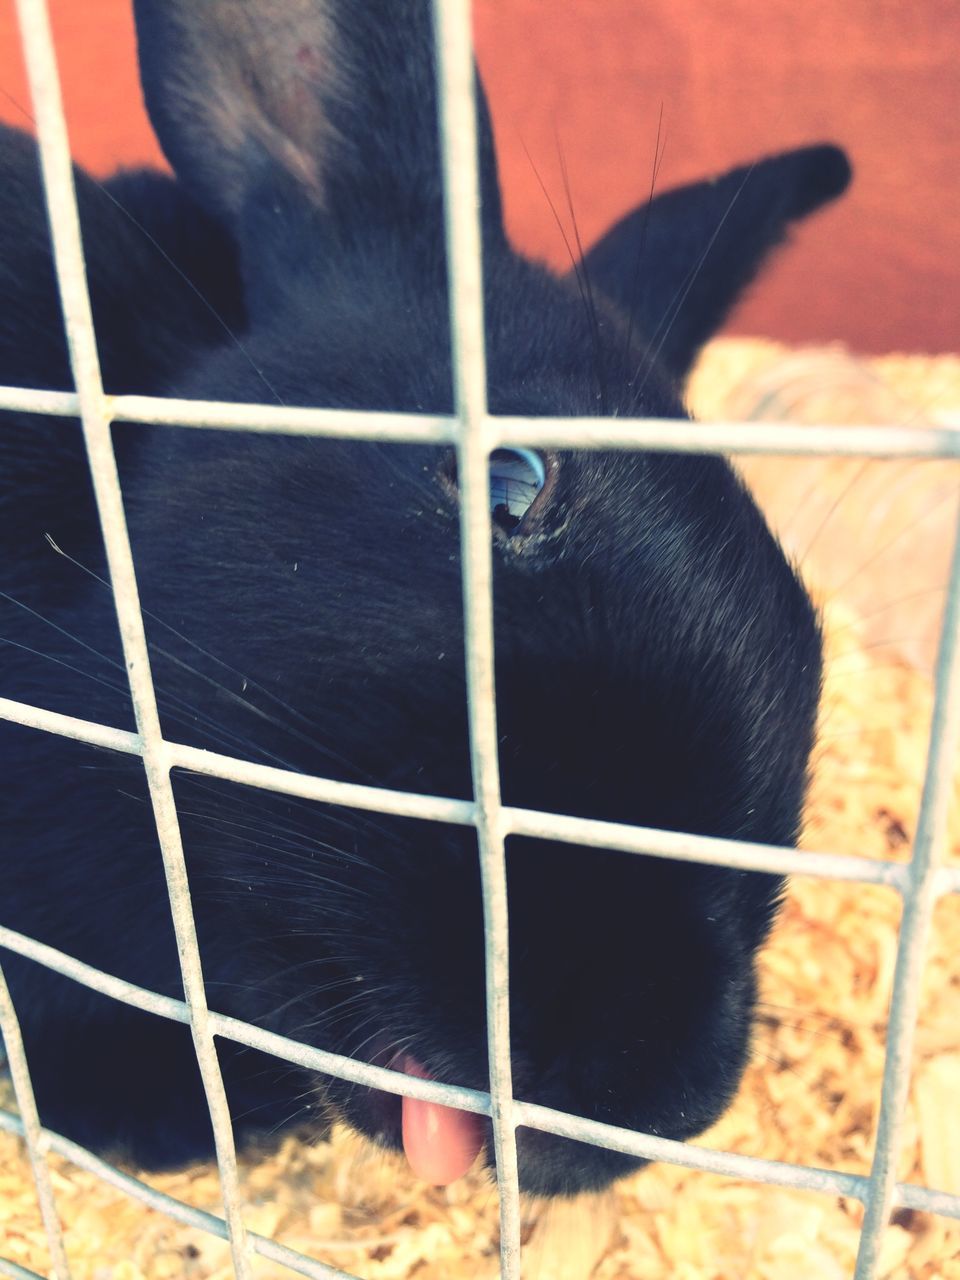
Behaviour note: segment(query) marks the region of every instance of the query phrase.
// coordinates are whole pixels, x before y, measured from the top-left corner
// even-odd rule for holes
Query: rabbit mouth
[[[353,1115],[354,1126],[392,1149],[402,1149],[414,1176],[434,1186],[446,1186],[468,1173],[485,1151],[490,1153],[484,1162],[492,1164],[492,1140],[490,1120],[470,1112],[393,1094],[377,1089],[368,1089],[363,1120]],[[520,1191],[538,1196],[571,1196],[603,1188],[619,1177],[643,1167],[649,1161],[562,1138],[553,1134],[520,1128],[517,1133]],[[399,1054],[379,1064],[426,1080],[432,1077],[410,1054]]]
[[[356,1129],[393,1150],[402,1149],[414,1175],[430,1185],[445,1186],[466,1175],[479,1160],[493,1168],[491,1123],[487,1118],[465,1111],[396,1095],[377,1089],[365,1090],[364,1115],[348,1117]],[[610,1183],[649,1164],[648,1160],[523,1127],[517,1129],[517,1149],[520,1192],[541,1197],[569,1197],[606,1188]],[[407,1056],[382,1064],[425,1079],[430,1077],[417,1061]]]
[[[447,1185],[462,1176],[471,1168],[486,1143],[486,1126],[481,1115],[404,1096],[401,1100],[401,1124],[403,1148],[412,1170],[421,1179],[434,1185]],[[403,1055],[394,1065],[397,1070],[422,1079],[430,1078],[426,1070],[409,1055]]]
[[[324,1087],[324,1095],[348,1124],[380,1145],[403,1151],[413,1173],[422,1180],[436,1186],[446,1186],[466,1174],[473,1166],[490,1139],[490,1123],[485,1117],[471,1112],[403,1096],[372,1087],[353,1087],[343,1098],[337,1098],[329,1080]],[[371,1056],[374,1064],[422,1079],[436,1079],[413,1055],[377,1049]]]

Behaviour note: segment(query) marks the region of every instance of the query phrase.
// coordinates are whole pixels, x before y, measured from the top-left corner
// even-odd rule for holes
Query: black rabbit
[[[432,36],[427,0],[280,0],[270,5],[136,0],[142,76],[150,113],[178,179],[126,174],[101,189],[78,174],[85,243],[106,387],[188,397],[436,413],[453,407]],[[783,845],[797,837],[821,680],[818,623],[803,588],[732,469],[716,456],[570,451],[539,457],[506,451],[494,459],[497,711],[503,795],[508,804]],[[461,798],[470,796],[456,483],[449,449],[120,425],[114,431],[164,729],[170,738],[309,773]],[[325,1048],[474,1087],[486,1087],[481,908],[475,843],[470,831],[318,805],[177,773],[174,778],[211,1006]],[[511,838],[508,850],[514,1076],[518,1097],[677,1139],[697,1134],[730,1103],[749,1052],[756,952],[767,935],[783,884],[772,876]],[[491,130],[481,99],[482,216],[490,407],[499,414],[684,416],[680,388],[695,356],[789,224],[843,190],[850,170],[835,147],[802,149],[657,198],[615,227],[585,258],[590,295],[512,252],[503,231]],[[0,921],[156,991],[180,994],[179,968],[145,782],[139,761],[1,722],[4,846],[0,871]],[[132,717],[90,486],[76,424],[7,414],[0,437],[0,694],[126,728]],[[212,1137],[187,1029],[127,1008],[4,951],[44,1123],[96,1149],[159,1168],[211,1153]],[[33,146],[9,130],[0,140],[0,383],[69,388]],[[222,1042],[219,1047],[238,1140],[337,1115],[382,1144],[401,1146],[401,1101]],[[604,1185],[639,1161],[525,1129],[518,1138],[522,1188],[553,1195]],[[411,1139],[414,1166],[442,1180],[480,1148],[493,1161],[487,1128],[450,1111],[431,1150]],[[410,1133],[422,1104],[406,1104]]]

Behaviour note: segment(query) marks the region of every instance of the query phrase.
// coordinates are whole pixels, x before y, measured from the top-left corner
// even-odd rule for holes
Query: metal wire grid
[[[766,426],[731,423],[689,424],[671,420],[495,419],[487,415],[469,0],[434,0],[441,99],[456,410],[452,417],[364,413],[105,396],[98,367],[67,140],[46,0],[16,0],[41,146],[42,165],[76,394],[0,387],[0,409],[80,417],[89,458],[137,724],[135,734],[0,698],[0,718],[137,756],[144,761],[160,841],[182,966],[184,1001],[165,997],[113,977],[7,928],[0,928],[0,945],[116,999],[191,1027],[213,1122],[225,1217],[202,1212],[155,1190],[40,1125],[16,1016],[0,969],[0,1021],[21,1116],[0,1111],[0,1128],[25,1138],[49,1246],[53,1276],[70,1278],[47,1162],[52,1150],[169,1217],[229,1240],[236,1276],[250,1278],[254,1252],[307,1277],[348,1280],[347,1274],[245,1230],[230,1119],[214,1044],[217,1035],[322,1073],[487,1115],[493,1120],[501,1211],[501,1275],[506,1280],[520,1276],[519,1223],[515,1130],[521,1124],[641,1156],[753,1181],[856,1198],[867,1206],[854,1280],[874,1280],[883,1229],[894,1203],[960,1219],[960,1197],[895,1181],[924,954],[934,905],[941,895],[960,891],[960,869],[939,867],[960,718],[960,535],[955,546],[936,673],[934,712],[919,824],[911,861],[905,865],[645,829],[504,807],[500,801],[494,707],[490,516],[487,495],[489,453],[501,445],[723,452],[925,457],[960,457],[960,422],[942,415],[940,428]],[[112,420],[455,445],[458,452],[471,754],[475,798],[472,802],[403,793],[303,776],[170,742],[161,733],[110,433]],[[879,1126],[871,1174],[865,1177],[718,1152],[595,1122],[514,1099],[510,1081],[507,924],[504,839],[512,833],[636,853],[889,886],[902,894],[903,913],[892,997]],[[484,902],[491,1093],[412,1078],[313,1048],[208,1010],[169,772],[176,767],[308,799],[475,827],[479,841]],[[0,1258],[0,1275],[37,1280],[33,1272]]]

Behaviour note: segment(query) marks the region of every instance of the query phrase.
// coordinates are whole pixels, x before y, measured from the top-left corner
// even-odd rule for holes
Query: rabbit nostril
[[[505,532],[510,533],[516,529],[546,483],[546,468],[540,455],[530,450],[500,448],[491,453],[489,467],[491,508],[495,523]]]

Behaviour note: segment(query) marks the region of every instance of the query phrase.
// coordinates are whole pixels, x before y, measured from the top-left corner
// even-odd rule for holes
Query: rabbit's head
[[[720,457],[657,453],[506,450],[492,458],[497,704],[503,800],[511,805],[774,844],[792,844],[798,833],[820,683],[819,627],[806,593],[734,472]],[[120,451],[145,607],[189,635],[189,652],[167,631],[155,660],[158,684],[211,704],[194,740],[315,774],[445,796],[470,797],[456,476],[450,450],[417,446],[137,427]],[[240,343],[197,358],[168,392],[188,397],[432,413],[450,412],[452,395],[433,44],[426,0],[284,0],[271,4],[136,0],[142,75],[151,116],[178,177],[237,244],[249,325]],[[323,1047],[473,1087],[486,1087],[482,919],[476,847],[468,829],[292,803],[225,784],[199,795],[178,778],[201,931],[243,953],[244,991],[232,1008]],[[730,1101],[748,1054],[756,956],[774,914],[782,883],[772,876],[513,838],[507,844],[514,1083],[518,1097],[677,1139],[702,1131]],[[680,389],[691,362],[790,221],[843,190],[849,170],[835,148],[809,148],[655,199],[619,224],[587,256],[576,284],[517,257],[504,236],[490,124],[481,101],[481,165],[489,401],[494,414],[684,417]],[[422,1106],[331,1079],[319,1086],[332,1108],[365,1134],[407,1150],[421,1169],[450,1176],[489,1140],[483,1125],[451,1111],[424,1138]],[[518,1144],[523,1188],[547,1194],[603,1185],[636,1160],[523,1130]],[[212,695],[195,674],[200,651],[215,655],[230,696]]]

